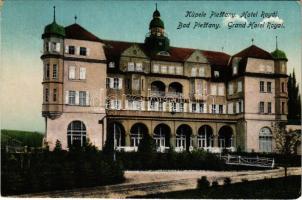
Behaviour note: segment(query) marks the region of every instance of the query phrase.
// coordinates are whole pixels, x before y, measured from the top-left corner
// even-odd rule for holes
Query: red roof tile
[[[268,52],[254,45],[251,45],[251,46],[247,48],[232,56],[233,57],[238,57],[245,58],[249,57],[254,58],[266,59],[270,59],[274,60],[273,59],[272,55]]]
[[[100,40],[99,38],[88,31],[81,26],[75,23],[69,26],[65,27],[66,38],[72,39],[83,40],[92,41],[101,42],[101,38]]]

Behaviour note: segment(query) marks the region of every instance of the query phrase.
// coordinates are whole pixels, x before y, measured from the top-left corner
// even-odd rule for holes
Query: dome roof
[[[57,24],[56,21],[53,21],[52,23],[46,26],[45,26],[43,35],[42,37],[48,36],[51,35],[55,35],[63,37],[65,36],[65,31],[64,27]]]
[[[287,60],[287,57],[284,51],[277,49],[270,54],[272,55],[274,59],[281,60]]]
[[[149,25],[149,29],[157,27],[159,27],[164,29],[164,23],[161,19],[156,17],[157,18],[153,18],[151,21]]]
[[[153,13],[153,18],[158,17],[160,17],[160,12],[156,9]]]

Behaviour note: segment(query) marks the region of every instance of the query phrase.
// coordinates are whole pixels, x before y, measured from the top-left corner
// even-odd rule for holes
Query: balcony
[[[166,95],[167,98],[183,98],[183,93],[179,92],[167,92]]]
[[[153,97],[164,97],[165,96],[165,92],[163,91],[150,91],[150,96]]]

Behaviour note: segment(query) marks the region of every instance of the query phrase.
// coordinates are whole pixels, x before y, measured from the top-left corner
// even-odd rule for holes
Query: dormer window
[[[200,77],[204,77],[205,75],[205,68],[204,67],[200,67],[199,70],[199,75]]]
[[[219,71],[214,71],[214,77],[217,78],[218,78],[220,74]]]
[[[115,63],[114,62],[110,62],[109,64],[109,68],[115,68]]]
[[[134,71],[134,63],[133,62],[129,62],[128,65],[128,71]]]
[[[143,70],[143,68],[142,63],[136,63],[136,71],[142,72]]]

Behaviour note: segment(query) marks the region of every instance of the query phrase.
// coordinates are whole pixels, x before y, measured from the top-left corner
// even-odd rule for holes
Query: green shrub
[[[217,187],[219,185],[217,180],[214,180],[212,183],[212,187]]]
[[[198,189],[202,189],[209,188],[210,184],[210,182],[208,181],[206,176],[202,176],[201,178],[197,180],[197,187]]]
[[[231,178],[230,177],[226,177],[224,180],[224,185],[227,186],[231,184]]]

